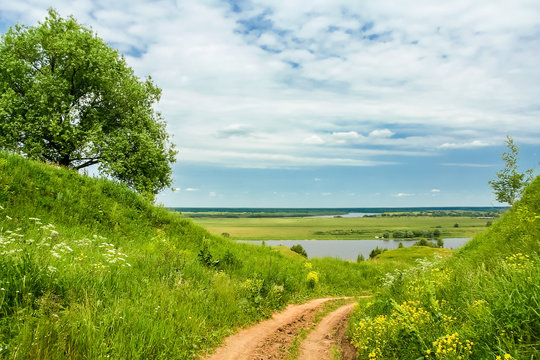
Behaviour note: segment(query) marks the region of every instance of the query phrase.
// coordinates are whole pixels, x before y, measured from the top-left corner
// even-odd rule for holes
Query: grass
[[[399,248],[386,251],[376,256],[372,261],[381,264],[385,264],[386,267],[403,268],[416,264],[418,260],[424,259],[433,260],[447,258],[453,254],[453,250],[441,248],[435,248],[423,246],[412,246],[410,247]]]
[[[540,176],[528,188],[521,201],[484,233],[478,235],[463,248],[444,260],[419,260],[417,266],[390,272],[382,279],[379,290],[374,299],[360,305],[354,315],[349,331],[354,345],[358,347],[360,358],[383,359],[536,359],[540,357],[540,245]]]
[[[420,216],[416,217],[402,216],[390,216],[386,217],[379,216],[375,217],[351,218],[196,218],[192,220],[217,236],[223,233],[229,233],[232,239],[241,240],[295,240],[318,239],[373,239],[377,236],[382,236],[384,232],[392,232],[398,230],[439,230],[442,237],[471,237],[478,233],[486,230],[487,220],[471,217],[454,217],[448,216],[442,217]]]
[[[368,263],[356,263],[330,259],[314,259],[309,262],[288,252],[242,244],[214,235],[180,215],[155,206],[120,184],[80,175],[76,172],[24,159],[18,156],[0,152],[0,358],[85,359],[128,358],[133,359],[190,359],[211,350],[239,327],[254,323],[291,302],[301,302],[314,297],[363,294],[368,292],[385,270]],[[309,273],[316,273],[318,282],[308,282]]]

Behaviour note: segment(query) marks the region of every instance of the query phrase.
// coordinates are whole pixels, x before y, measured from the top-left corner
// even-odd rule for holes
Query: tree
[[[520,174],[518,167],[519,151],[518,145],[514,144],[513,139],[509,136],[507,136],[506,145],[508,150],[502,154],[502,158],[505,163],[505,167],[501,171],[496,173],[496,179],[488,181],[494,191],[497,201],[512,205],[520,198],[525,185],[529,183],[532,179],[534,170],[530,169]]]
[[[100,172],[125,183],[139,192],[154,194],[172,183],[170,163],[175,161],[174,145],[170,143],[162,116],[152,108],[160,98],[161,91],[149,78],[142,80],[136,77],[124,58],[90,30],[80,25],[73,17],[61,18],[57,12],[51,9],[44,22],[32,27],[17,25],[10,28],[0,39],[0,148],[18,152],[30,158],[47,161],[78,170],[93,165],[98,165]]]

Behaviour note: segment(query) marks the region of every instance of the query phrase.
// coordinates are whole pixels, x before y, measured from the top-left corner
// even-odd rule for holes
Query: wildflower
[[[12,218],[10,216],[6,215],[6,217],[8,220],[12,220]]]

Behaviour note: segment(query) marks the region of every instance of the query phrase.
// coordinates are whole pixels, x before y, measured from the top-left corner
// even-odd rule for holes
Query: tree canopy
[[[150,78],[140,80],[126,63],[125,58],[91,31],[78,23],[73,17],[63,18],[55,10],[50,10],[44,21],[35,26],[14,25],[1,37],[0,44],[0,148],[22,153],[27,157],[55,163],[75,169],[80,169],[97,164],[100,172],[127,184],[139,192],[154,194],[172,183],[170,163],[175,161],[175,150],[165,129],[165,122],[153,106],[160,99],[161,91]]]
[[[506,145],[508,150],[502,154],[502,158],[506,166],[501,171],[496,173],[496,179],[488,181],[493,189],[496,196],[497,201],[512,205],[521,197],[523,189],[532,180],[534,170],[530,169],[522,173],[519,172],[518,164],[519,154],[519,149],[510,136],[507,136]]]

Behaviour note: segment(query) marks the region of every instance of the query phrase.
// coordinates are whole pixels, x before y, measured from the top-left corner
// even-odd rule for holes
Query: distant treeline
[[[369,213],[375,215],[365,215],[368,217],[385,216],[430,216],[441,217],[445,216],[466,217],[496,217],[506,210],[506,207],[428,207],[422,208],[417,208],[169,208],[170,210],[181,212],[188,217],[197,218],[203,217],[208,218],[264,218],[287,217],[332,216],[330,215],[338,216],[350,213]]]
[[[385,232],[379,237],[385,239],[402,239],[425,238],[436,238],[441,236],[441,233],[439,229],[433,230],[398,230]],[[312,234],[317,235],[336,235],[340,236],[353,235],[360,235],[366,233],[365,231],[356,229],[335,229],[337,230],[321,231],[317,231]]]
[[[386,212],[375,216],[390,217],[399,217],[406,216],[410,217],[421,216],[444,217],[468,217],[493,218],[498,217],[508,208],[495,208],[490,210],[440,210],[405,212]]]
[[[336,215],[337,216],[347,214],[345,213],[336,214],[336,212],[329,213],[327,212],[320,212],[316,211],[310,212],[195,212],[181,211],[186,216],[192,218],[273,218],[296,217],[326,216]]]

